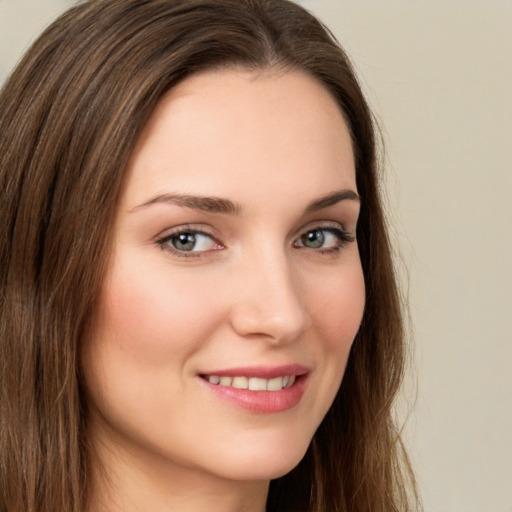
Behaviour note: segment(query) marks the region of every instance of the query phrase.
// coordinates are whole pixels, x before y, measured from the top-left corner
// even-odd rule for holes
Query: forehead
[[[326,89],[310,76],[301,72],[219,70],[193,75],[171,90],[160,102],[138,141],[128,167],[124,201],[133,205],[151,193],[181,192],[223,196],[227,194],[242,196],[248,193],[279,191],[291,192],[300,183],[314,195],[342,188],[355,188],[354,160],[349,132],[338,106]]]

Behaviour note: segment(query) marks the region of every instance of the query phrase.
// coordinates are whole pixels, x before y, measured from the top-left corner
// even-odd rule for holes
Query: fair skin
[[[364,282],[355,234],[359,208],[350,135],[337,105],[321,85],[301,72],[223,70],[194,75],[171,90],[158,106],[137,145],[128,166],[115,224],[112,260],[100,297],[92,332],[84,344],[82,361],[88,410],[88,436],[103,470],[94,468],[91,510],[115,512],[180,511],[264,512],[269,481],[290,471],[299,463],[337,391],[364,309]]]

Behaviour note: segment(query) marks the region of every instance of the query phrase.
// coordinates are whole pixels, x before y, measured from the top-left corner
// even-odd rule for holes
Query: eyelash
[[[226,247],[221,243],[210,233],[204,230],[186,226],[182,226],[156,240],[156,244],[163,250],[167,251],[178,257],[187,259],[198,258],[206,252],[220,250]],[[300,235],[294,245],[295,248],[304,249],[310,249],[321,254],[329,255],[333,255],[337,253],[348,244],[354,242],[357,238],[339,226],[327,226],[319,225],[307,229]],[[172,240],[181,235],[204,236],[210,238],[216,248],[210,250],[200,251],[190,251],[180,250],[172,246]],[[313,248],[303,245],[303,238],[315,232],[320,232],[332,234],[336,239],[336,246],[325,248]],[[300,241],[302,245],[297,245]]]
[[[348,244],[355,242],[356,238],[341,227],[337,226],[324,226],[320,225],[308,229],[300,236],[294,245],[295,247],[307,249],[308,247],[303,245],[296,245],[300,241],[306,236],[315,232],[320,232],[332,234],[336,239],[336,244],[332,247],[325,248],[308,248],[322,254],[332,255],[337,253]]]
[[[178,257],[188,259],[200,257],[205,252],[211,252],[209,251],[188,251],[180,250],[172,246],[172,240],[181,235],[205,236],[211,239],[212,241],[218,248],[212,249],[212,251],[219,250],[225,247],[211,234],[204,230],[186,226],[181,226],[155,241],[160,246],[162,250],[167,251]]]

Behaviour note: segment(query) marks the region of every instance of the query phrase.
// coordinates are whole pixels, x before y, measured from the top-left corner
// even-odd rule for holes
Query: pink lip
[[[269,379],[281,376],[296,375],[295,383],[291,386],[278,391],[254,391],[213,384],[203,378],[199,380],[213,393],[218,397],[246,410],[261,414],[267,414],[283,412],[297,406],[304,394],[310,373],[307,367],[300,365],[287,365],[278,367],[253,367],[233,368],[205,373],[201,375],[217,375],[234,377],[238,376],[255,377]]]

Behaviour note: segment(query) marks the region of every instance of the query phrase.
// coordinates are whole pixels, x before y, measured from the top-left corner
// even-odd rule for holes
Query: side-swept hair
[[[32,46],[0,92],[0,506],[1,512],[84,512],[88,498],[88,453],[79,361],[80,343],[92,314],[104,274],[112,238],[112,227],[123,173],[137,139],[162,96],[183,79],[199,71],[223,68],[302,70],[320,82],[337,102],[349,126],[355,153],[357,186],[363,202],[357,232],[367,295],[363,322],[352,349],[341,388],[302,462],[287,475],[272,482],[268,502],[268,512],[405,512],[413,509],[415,498],[414,480],[391,415],[391,406],[404,370],[404,340],[399,299],[379,192],[373,119],[348,58],[328,30],[303,8],[286,0],[91,0],[69,10],[48,28]],[[412,488],[412,503],[405,489]]]

